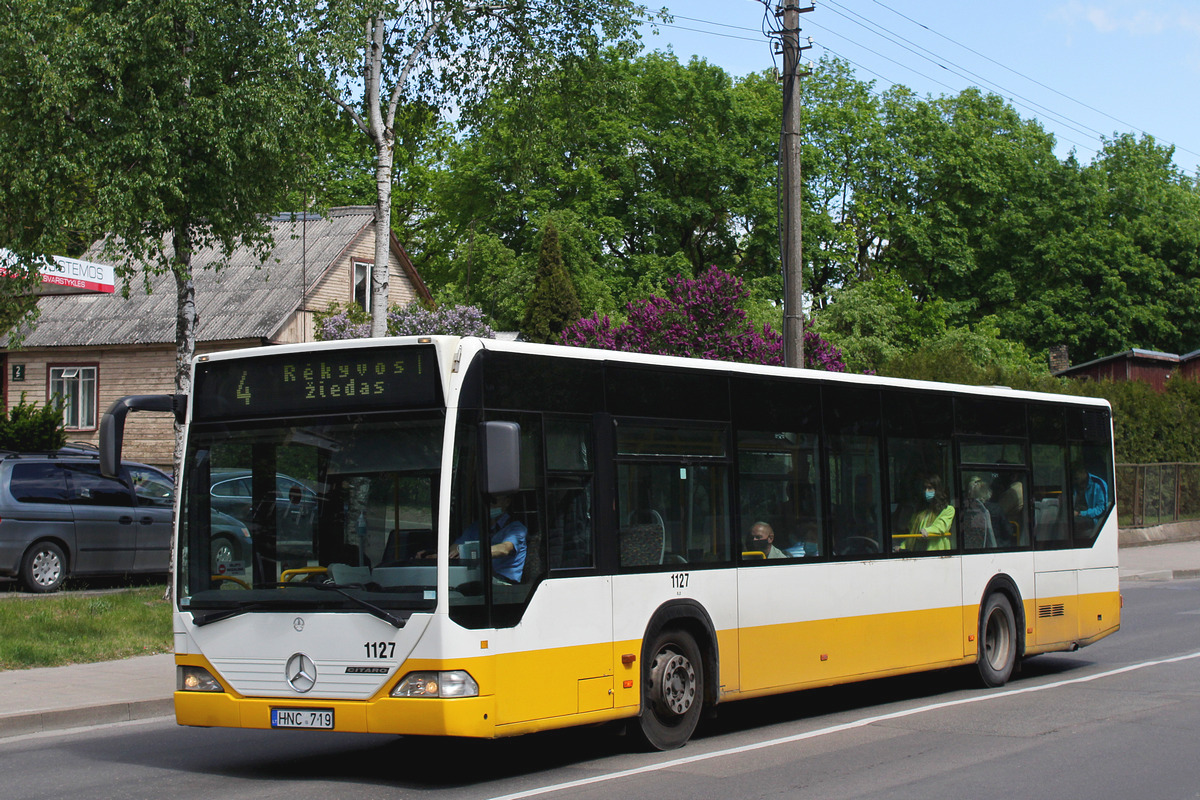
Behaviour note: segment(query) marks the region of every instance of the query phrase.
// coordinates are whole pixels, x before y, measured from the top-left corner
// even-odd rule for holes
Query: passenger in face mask
[[[923,502],[910,520],[907,535],[903,537],[897,549],[908,551],[923,551],[948,550],[952,548],[953,523],[955,511],[949,500],[939,476],[931,475],[926,478],[923,484],[922,497]]]
[[[764,522],[756,522],[750,529],[750,541],[751,549],[763,552],[767,559],[786,558],[789,556],[785,552],[774,546],[774,532],[772,527]]]
[[[523,572],[527,549],[527,530],[524,524],[509,514],[510,497],[505,495],[489,497],[489,509],[488,526],[493,579],[503,583],[519,583]],[[450,546],[449,557],[454,560],[460,556],[460,544],[480,541],[478,523],[472,523],[461,536]],[[433,557],[436,553],[418,553],[418,556]]]

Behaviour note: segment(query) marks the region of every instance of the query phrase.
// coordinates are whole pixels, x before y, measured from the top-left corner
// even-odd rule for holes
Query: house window
[[[50,368],[50,396],[49,401],[58,403],[63,413],[64,427],[69,430],[92,429],[96,428],[96,416],[97,368],[93,366],[65,366]]]
[[[354,273],[354,302],[366,311],[371,312],[371,294],[372,284],[371,277],[372,263],[355,261],[353,265]]]

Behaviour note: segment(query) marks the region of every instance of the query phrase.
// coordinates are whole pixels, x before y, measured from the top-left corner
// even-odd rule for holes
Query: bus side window
[[[548,478],[547,498],[549,511],[548,529],[549,565],[551,569],[591,567],[593,563],[592,532],[592,501],[590,479],[562,477]]]
[[[560,417],[545,417],[547,511],[545,520],[549,570],[587,568],[594,566],[593,527],[593,461],[592,428],[589,418]]]
[[[729,457],[726,430],[713,426],[618,424],[616,476],[621,568],[630,568],[687,563],[719,563],[729,560]]]
[[[820,508],[817,502],[820,470],[818,439],[816,435],[782,431],[738,431],[738,465],[741,532],[746,539],[755,523],[766,523],[773,535],[773,547],[785,556],[795,558],[814,557],[820,555]],[[750,540],[742,543],[743,551],[756,549]],[[767,556],[782,557],[768,549]]]
[[[1030,409],[1031,433],[1032,484],[1027,501],[1031,507],[1031,520],[1034,546],[1038,548],[1059,548],[1067,546],[1069,541],[1068,524],[1070,517],[1064,422],[1062,411],[1057,409],[1046,410]]]
[[[1110,437],[1111,422],[1107,409],[1072,409],[1067,412],[1067,428],[1070,463],[1070,500],[1072,539],[1075,547],[1088,547],[1093,543],[1114,504],[1114,475]]]
[[[954,495],[956,487],[952,475],[951,459],[952,407],[949,396],[898,392],[887,392],[883,403],[886,426],[890,505],[889,514],[893,550],[903,554],[950,551],[957,545],[955,533],[959,505]]]

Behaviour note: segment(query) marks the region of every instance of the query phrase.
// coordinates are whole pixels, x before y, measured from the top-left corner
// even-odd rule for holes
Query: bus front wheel
[[[993,687],[1003,686],[1010,679],[1017,657],[1017,639],[1015,617],[1011,603],[1005,594],[997,592],[990,595],[984,604],[980,618],[978,668],[981,679],[986,686]]]
[[[704,693],[704,671],[701,653],[693,637],[684,630],[670,629],[659,633],[649,651],[648,668],[644,676],[642,712],[639,721],[640,738],[650,747],[657,750],[675,749],[684,745],[695,730],[702,710]]]

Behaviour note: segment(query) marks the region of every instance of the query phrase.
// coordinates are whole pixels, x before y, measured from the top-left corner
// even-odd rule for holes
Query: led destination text
[[[430,356],[429,348],[409,347],[381,352],[366,353],[350,351],[324,354],[319,358],[308,357],[300,359],[284,356],[213,362],[202,366],[197,375],[197,393],[214,402],[195,405],[210,412],[201,416],[214,417],[287,413],[329,409],[344,410],[355,408],[397,408],[437,405],[441,398],[435,370],[428,369],[424,361]]]
[[[388,377],[404,375],[407,366],[403,360],[381,361],[371,363],[361,362],[352,364],[342,363],[317,362],[301,365],[283,364],[282,384],[298,384],[297,388],[306,400],[364,396],[382,396],[387,393],[389,385]],[[243,372],[237,396],[249,405],[251,401],[247,370]],[[416,368],[419,375],[421,366],[419,357],[416,362]]]

